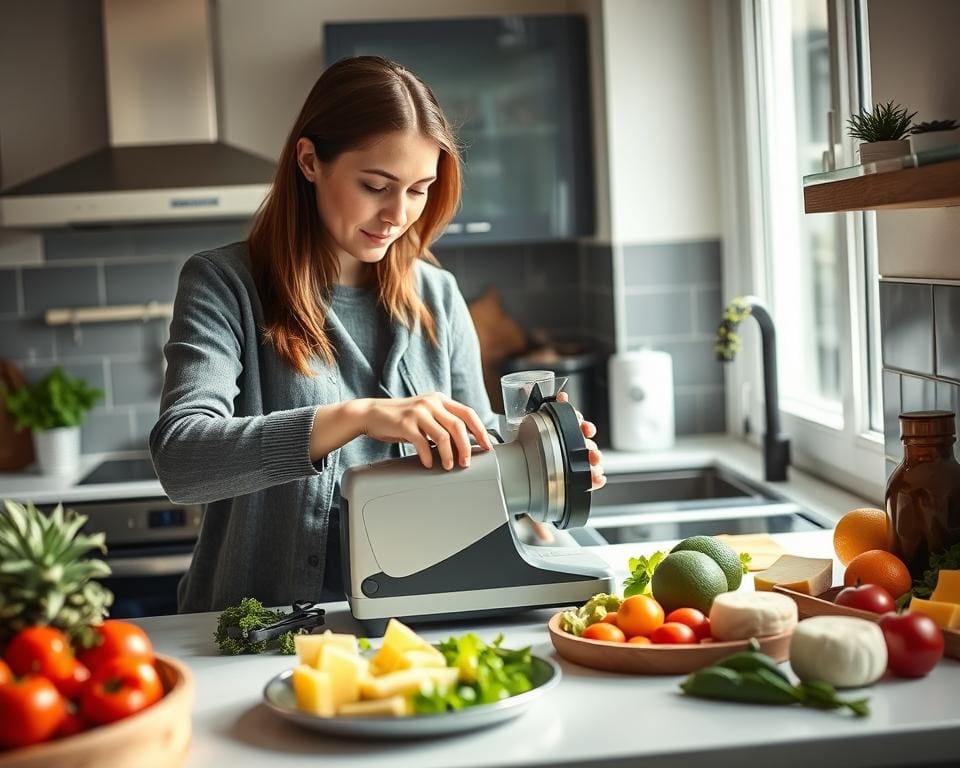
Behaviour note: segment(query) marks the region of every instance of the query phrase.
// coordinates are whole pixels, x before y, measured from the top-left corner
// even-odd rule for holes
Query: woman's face
[[[427,201],[429,187],[436,177],[440,150],[436,142],[414,131],[390,132],[362,148],[345,152],[329,163],[322,163],[316,157],[311,140],[301,138],[298,143],[298,160],[305,177],[314,184],[320,217],[336,248],[340,261],[341,283],[355,284],[366,264],[373,264],[384,258],[389,247],[421,216]]]

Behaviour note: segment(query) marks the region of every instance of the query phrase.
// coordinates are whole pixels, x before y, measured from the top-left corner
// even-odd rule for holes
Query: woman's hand
[[[483,423],[473,409],[456,401],[440,392],[406,398],[375,398],[355,401],[358,405],[361,433],[384,442],[407,442],[413,445],[424,467],[431,468],[434,462],[429,441],[435,442],[443,469],[452,469],[455,461],[464,469],[470,465],[471,452],[470,435],[474,436],[482,449],[489,450],[492,445]]]
[[[597,445],[593,439],[597,433],[597,427],[591,422],[585,421],[582,414],[575,410],[588,450],[588,457],[591,468],[591,477],[592,483],[591,490],[598,490],[606,484],[606,478],[601,464],[602,455]],[[557,400],[561,402],[568,402],[567,392],[560,392],[557,396]]]

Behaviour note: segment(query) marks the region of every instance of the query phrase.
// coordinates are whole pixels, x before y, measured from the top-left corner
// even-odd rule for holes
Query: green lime
[[[725,574],[727,581],[727,591],[734,591],[739,588],[742,580],[743,572],[742,564],[738,553],[728,545],[711,536],[699,535],[682,540],[670,552],[687,551],[695,551],[705,554],[717,563]]]
[[[695,608],[708,615],[715,596],[728,591],[727,579],[719,565],[707,555],[694,551],[680,551],[668,554],[655,570],[652,579],[652,590],[654,598],[658,601],[666,614],[680,607]]]

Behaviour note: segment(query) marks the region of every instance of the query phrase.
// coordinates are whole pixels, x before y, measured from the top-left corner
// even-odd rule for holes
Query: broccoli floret
[[[589,626],[602,620],[607,614],[618,610],[623,600],[615,594],[600,593],[590,598],[582,607],[562,612],[560,623],[561,628],[565,631],[578,636]]]

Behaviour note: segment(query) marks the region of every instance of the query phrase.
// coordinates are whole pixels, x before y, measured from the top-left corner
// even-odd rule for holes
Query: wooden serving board
[[[674,675],[687,674],[707,666],[748,647],[749,641],[711,641],[688,645],[640,645],[585,639],[566,632],[560,628],[561,613],[557,613],[549,621],[548,628],[552,642],[557,652],[562,658],[585,667],[624,674],[659,675]],[[791,631],[780,634],[757,638],[762,651],[778,662],[788,660]]]
[[[774,590],[790,597],[797,603],[799,616],[803,618],[821,615],[831,615],[852,616],[861,618],[875,622],[879,621],[882,615],[870,612],[838,605],[834,602],[837,595],[844,587],[840,586],[833,587],[820,595],[814,596],[794,591],[781,586],[774,586]],[[953,658],[960,659],[960,631],[948,629],[942,629],[945,642],[944,655]]]

